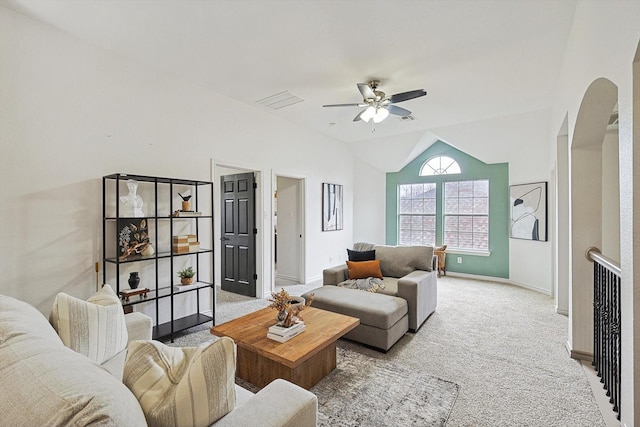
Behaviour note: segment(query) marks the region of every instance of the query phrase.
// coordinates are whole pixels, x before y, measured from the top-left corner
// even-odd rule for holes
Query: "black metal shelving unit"
[[[103,176],[103,283],[113,284],[118,294],[124,289],[128,289],[127,278],[121,277],[121,265],[135,263],[154,263],[155,279],[146,296],[133,297],[127,302],[122,301],[126,310],[132,310],[137,304],[155,304],[155,325],[153,329],[153,338],[170,337],[172,342],[176,333],[194,326],[215,321],[214,291],[213,214],[213,183],[206,181],[166,178],[118,173]],[[126,184],[127,180],[134,180],[147,186],[152,186],[153,200],[145,200],[145,216],[152,244],[156,251],[162,247],[169,249],[150,255],[121,260],[119,256],[119,248],[117,232],[119,220],[129,218],[120,216],[120,200],[122,183]],[[202,233],[203,221],[207,221],[211,234],[206,236],[210,248],[202,248],[196,252],[174,254],[172,240],[177,223],[191,229],[198,239],[206,237]],[[192,257],[195,263],[196,277],[195,284],[182,288],[174,283],[177,273],[173,261],[182,257]],[[172,214],[180,207],[175,186],[191,189],[192,201],[196,211],[202,210],[202,216],[176,217]],[[189,293],[196,293],[195,313],[178,318],[175,317],[174,297]],[[201,291],[209,289],[211,304],[211,316],[201,313]],[[170,309],[170,321],[159,323],[161,309],[160,302],[168,298]],[[170,271],[169,277],[159,271],[161,260],[169,260]],[[201,280],[201,269],[209,269],[209,281]],[[164,228],[168,225],[169,230],[168,234],[159,230],[161,223]],[[149,195],[149,187],[142,191]]]

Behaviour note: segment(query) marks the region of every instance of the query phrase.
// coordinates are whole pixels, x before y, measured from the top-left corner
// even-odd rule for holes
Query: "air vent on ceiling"
[[[412,115],[407,115],[409,116],[404,116],[400,117],[401,120],[406,121],[412,121],[417,119]]]
[[[276,110],[299,103],[305,100],[293,94],[288,91],[286,91],[267,97],[255,102],[273,110]]]

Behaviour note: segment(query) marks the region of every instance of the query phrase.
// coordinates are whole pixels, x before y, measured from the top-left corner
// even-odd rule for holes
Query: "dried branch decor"
[[[301,315],[301,311],[312,303],[314,298],[314,294],[307,300],[304,306],[296,306],[291,310],[292,303],[297,302],[282,288],[280,292],[272,293],[269,300],[271,303],[269,307],[277,310],[279,314],[279,319],[283,327],[289,327],[296,322],[296,318],[302,321]],[[280,319],[281,315],[283,319]]]

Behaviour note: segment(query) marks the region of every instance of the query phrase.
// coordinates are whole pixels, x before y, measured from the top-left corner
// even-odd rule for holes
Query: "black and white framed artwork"
[[[335,231],[343,229],[343,186],[338,184],[322,183],[322,231]]]
[[[515,185],[510,186],[510,238],[541,241],[547,241],[547,182],[539,182],[535,183]]]

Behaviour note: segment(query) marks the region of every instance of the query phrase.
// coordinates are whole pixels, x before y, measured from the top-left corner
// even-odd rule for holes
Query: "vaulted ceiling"
[[[310,0],[282,1],[258,0],[165,1],[147,0],[125,1],[101,0],[0,0],[0,4],[94,44],[211,89],[217,92],[358,148],[365,142],[377,148],[361,155],[375,164],[375,157],[405,163],[437,138],[433,130],[550,108],[576,6],[576,1],[476,0],[463,1],[355,0],[348,1]],[[412,111],[413,121],[393,116],[378,124],[351,121],[359,111],[358,107],[322,108],[322,104],[359,102],[361,98],[355,83],[381,79],[380,89],[389,94],[424,88],[427,96],[404,102],[400,106]],[[287,91],[304,101],[276,110],[271,110],[255,101]]]

